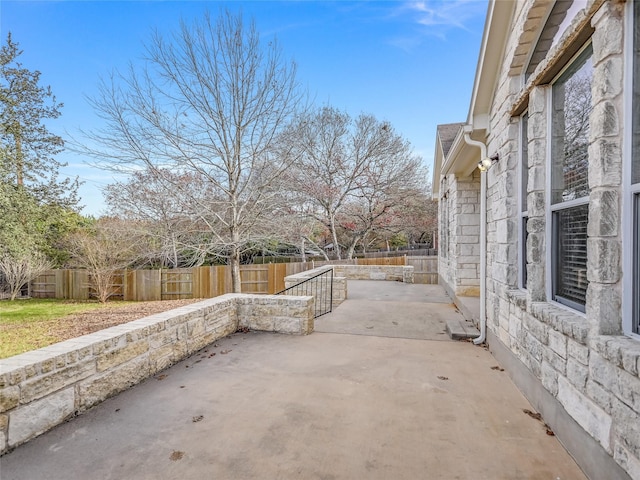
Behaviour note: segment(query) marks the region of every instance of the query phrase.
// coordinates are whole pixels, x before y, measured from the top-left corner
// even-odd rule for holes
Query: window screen
[[[528,113],[524,113],[521,118],[520,143],[521,170],[520,187],[520,208],[521,224],[520,247],[520,267],[521,273],[520,277],[521,287],[526,289],[527,285],[527,232],[528,208],[527,204],[528,186],[528,171],[529,167],[528,160]]]
[[[555,280],[555,300],[583,312],[586,298],[587,282],[587,239],[588,205],[579,206],[560,210],[554,214]]]
[[[527,227],[528,217],[523,216],[521,220],[522,224],[521,226],[522,230],[521,238],[522,246],[521,266],[522,274],[522,288],[527,288],[527,255],[526,257],[527,250],[526,248],[528,236]]]
[[[633,100],[632,113],[633,117],[632,140],[633,144],[632,153],[632,184],[640,183],[640,91],[640,24],[634,30],[634,56],[633,79]],[[634,20],[637,22],[640,17],[640,0],[634,3]]]
[[[521,118],[521,211],[527,211],[528,174],[528,131],[527,133],[528,125],[528,114],[525,113]]]

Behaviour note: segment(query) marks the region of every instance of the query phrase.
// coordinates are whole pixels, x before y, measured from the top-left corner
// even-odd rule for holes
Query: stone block
[[[204,316],[200,316],[187,321],[186,325],[187,329],[187,333],[189,337],[196,337],[201,335],[205,333],[206,328],[205,323]]]
[[[97,357],[96,362],[98,372],[100,372],[111,369],[116,366],[126,362],[143,354],[149,350],[149,344],[145,341],[141,341],[136,343],[128,345],[120,349],[109,351]]]
[[[612,411],[612,396],[609,391],[608,391],[599,384],[588,378],[587,379],[586,388],[586,392],[587,396],[606,412],[610,414]]]
[[[19,404],[20,394],[20,388],[17,386],[7,386],[0,389],[0,413],[5,412],[14,408]]]
[[[619,216],[620,206],[619,195],[616,190],[610,190],[598,189],[593,191],[590,196],[589,211],[589,221],[587,231],[589,237],[617,237],[620,227],[620,220]]]
[[[541,344],[547,345],[549,340],[549,327],[542,322],[535,318],[535,316],[529,314],[524,317],[524,326],[530,334],[536,338]]]
[[[7,444],[8,436],[8,421],[9,419],[8,415],[0,414],[0,455],[4,453],[8,448]]]
[[[154,375],[158,372],[163,370],[171,365],[176,361],[178,357],[175,353],[174,345],[168,344],[150,350],[148,355],[149,361],[150,375]]]
[[[620,11],[624,6],[623,2],[604,2],[604,4],[592,19],[592,25],[596,28],[592,38],[595,63],[611,55],[621,54],[623,50],[624,36],[624,26],[622,20],[622,14]]]
[[[562,375],[566,377],[566,367],[567,363],[566,360],[558,355],[549,348],[543,348],[543,359],[557,371]]]
[[[163,330],[157,333],[150,335],[148,339],[150,349],[158,349],[165,345],[169,345],[176,341],[177,337],[177,333],[175,329],[168,329],[164,328]]]
[[[594,335],[615,335],[623,333],[620,320],[621,302],[621,296],[618,285],[590,283],[587,289],[587,297],[586,301],[587,317],[589,321],[589,327]]]
[[[94,361],[87,360],[77,364],[39,376],[26,380],[20,387],[21,396],[20,403],[25,404],[46,396],[58,391],[90,376],[96,372],[96,366]]]
[[[303,330],[301,326],[301,322],[300,319],[293,317],[283,317],[274,317],[273,326],[273,331],[278,333],[289,334],[302,334]]]
[[[620,132],[620,120],[618,111],[615,104],[610,101],[602,101],[594,106],[593,110],[590,116],[590,139],[594,141],[602,137],[609,137],[618,136]]]
[[[567,341],[567,352],[570,358],[574,359],[583,365],[587,366],[589,359],[589,348],[573,340],[569,339]]]
[[[629,449],[622,445],[622,442],[617,442],[614,448],[614,459],[629,475],[631,479],[640,479],[640,458],[632,454]]]
[[[39,400],[17,408],[9,413],[8,446],[12,448],[44,432],[61,423],[74,414],[75,410],[75,401],[74,388],[70,387]]]
[[[552,329],[548,330],[548,344],[551,349],[552,350],[563,359],[567,359],[567,337],[561,333],[558,332]]]
[[[541,364],[541,381],[545,389],[554,396],[557,396],[558,392],[558,371],[552,367],[549,363],[543,361]]]
[[[621,440],[634,456],[640,457],[640,431],[640,414],[632,409],[623,402],[613,397],[612,404],[612,416],[614,420],[615,436]]]
[[[572,358],[567,359],[566,369],[567,379],[578,389],[583,392],[586,390],[586,385],[588,377],[589,371],[588,367],[578,362]]]
[[[587,241],[587,277],[590,282],[609,284],[617,283],[621,277],[621,248],[620,241],[616,238],[589,238]]]
[[[622,93],[623,85],[624,68],[621,55],[608,58],[597,64],[594,73],[592,90],[594,93],[594,98],[611,100]]]
[[[622,180],[622,151],[619,139],[597,138],[589,147],[589,185],[591,188],[606,187],[615,187],[619,186]]]
[[[565,409],[582,428],[596,440],[598,441],[607,452],[611,453],[610,442],[610,436],[612,425],[612,417],[573,386],[563,377],[558,377],[558,399]]]
[[[265,331],[273,332],[275,328],[274,315],[262,315],[258,314],[251,317],[250,320],[250,324],[249,328],[252,330]]]
[[[187,341],[187,350],[188,354],[194,353],[211,344],[221,337],[212,331],[210,332],[206,332],[199,335],[194,336],[190,337]]]
[[[94,376],[78,384],[77,388],[79,401],[78,406],[80,410],[85,410],[122,391],[138,383],[144,379],[150,376],[150,369],[148,356],[144,357],[138,358],[113,369]]]

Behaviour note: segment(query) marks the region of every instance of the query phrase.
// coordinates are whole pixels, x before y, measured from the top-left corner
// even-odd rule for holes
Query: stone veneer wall
[[[439,256],[439,271],[440,277],[448,291],[456,296],[479,296],[480,274],[479,256],[480,250],[480,178],[478,170],[468,177],[461,177],[449,174],[444,181],[442,190],[447,194],[447,198],[439,200],[440,217],[447,215],[447,219],[440,223],[442,229],[448,229],[447,234],[449,238],[445,245],[447,257]],[[443,236],[441,231],[441,246]],[[443,202],[447,202],[446,207]]]
[[[589,0],[586,10],[575,18],[564,38],[570,37],[582,24],[590,22],[595,30],[592,38],[594,73],[592,93],[593,109],[590,119],[589,173],[590,197],[588,236],[588,288],[586,314],[581,314],[548,301],[546,280],[547,214],[545,210],[547,149],[547,96],[551,87],[544,85],[529,87],[529,145],[527,273],[527,290],[517,289],[517,250],[519,246],[516,205],[518,186],[518,119],[510,117],[509,108],[522,94],[520,76],[509,76],[511,59],[522,52],[518,41],[527,34],[533,15],[543,15],[547,1],[518,2],[491,113],[491,132],[487,141],[489,154],[499,153],[500,160],[488,173],[488,233],[487,318],[491,351],[505,349],[518,365],[513,364],[512,373],[523,365],[536,385],[521,377],[519,385],[584,469],[593,478],[640,478],[640,340],[622,335],[621,282],[623,267],[621,263],[621,211],[624,116],[624,2]],[[552,58],[559,58],[562,44],[554,48],[532,76],[549,68]],[[569,437],[580,429],[585,437],[578,440]],[[599,458],[597,448],[606,453]],[[561,419],[567,416],[572,420],[567,423]]]
[[[313,297],[304,297],[229,294],[154,315],[0,361],[0,450],[4,453],[91,407],[157,373],[243,326],[255,330],[304,335],[313,332]]]

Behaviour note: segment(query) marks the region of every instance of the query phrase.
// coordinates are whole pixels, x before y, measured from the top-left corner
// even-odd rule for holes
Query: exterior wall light
[[[478,164],[478,168],[481,172],[485,172],[486,171],[495,163],[499,160],[499,156],[496,152],[496,154],[490,157],[482,159]]]

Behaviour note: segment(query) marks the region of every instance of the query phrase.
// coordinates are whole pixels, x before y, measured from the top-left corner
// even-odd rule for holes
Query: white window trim
[[[591,39],[583,45],[558,73],[550,83],[546,91],[546,97],[545,101],[547,126],[546,131],[547,140],[546,144],[545,181],[545,241],[546,247],[545,252],[546,264],[545,275],[546,283],[545,287],[547,302],[581,317],[586,318],[586,304],[585,307],[585,313],[570,307],[553,299],[554,275],[553,253],[554,249],[553,236],[553,214],[557,211],[586,204],[589,204],[589,196],[579,199],[554,204],[551,202],[552,182],[551,176],[552,168],[552,143],[551,138],[553,129],[552,118],[553,107],[552,103],[553,99],[553,86],[564,73],[568,69],[572,66],[577,59],[591,44]]]
[[[624,49],[625,53],[624,92],[624,124],[630,128],[624,128],[623,151],[623,182],[622,189],[623,193],[622,212],[621,216],[622,220],[623,248],[622,262],[623,268],[634,264],[633,249],[633,200],[635,195],[640,195],[640,184],[631,185],[629,180],[632,176],[632,135],[631,128],[633,117],[632,113],[633,101],[633,64],[634,60],[633,43],[634,24],[633,19],[633,12],[634,2],[627,2],[626,6],[625,41]],[[623,272],[622,326],[624,334],[640,340],[640,335],[633,332],[633,272]]]
[[[518,153],[519,160],[517,173],[518,177],[518,220],[518,289],[527,290],[524,284],[525,272],[527,265],[527,248],[525,240],[525,228],[523,224],[524,217],[528,217],[528,205],[522,201],[523,193],[527,196],[527,192],[523,192],[524,187],[522,180],[523,170],[523,122],[522,120],[525,115],[529,116],[526,110],[520,117],[518,139],[519,150]]]

